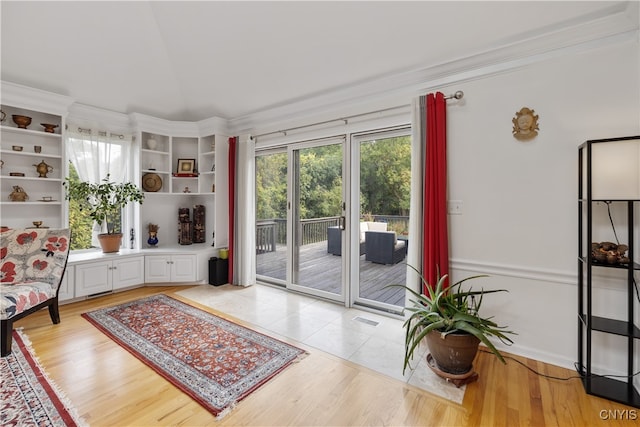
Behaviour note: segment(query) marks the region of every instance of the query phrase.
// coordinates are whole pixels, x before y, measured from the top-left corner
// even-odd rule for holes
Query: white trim
[[[533,280],[539,280],[547,282],[573,285],[577,285],[577,272],[571,272],[547,269],[543,269],[513,265],[491,263],[469,260],[451,259],[450,264],[451,269],[474,272],[484,274],[505,276]]]
[[[70,97],[57,94],[25,86],[9,82],[1,81],[1,101],[3,105],[9,105],[22,108],[50,113],[66,117],[70,107],[75,101]]]
[[[78,103],[74,103],[69,110],[69,115],[66,122],[70,125],[77,125],[90,128],[96,128],[108,130],[114,132],[133,134],[133,127],[130,119],[128,115],[121,113],[107,110],[97,107]]]
[[[485,274],[495,276],[501,276],[552,283],[557,283],[565,285],[576,286],[578,281],[577,274],[577,263],[576,266],[576,271],[565,271],[528,267],[524,266],[492,263],[481,261],[454,259],[450,259],[450,269],[469,272],[477,274]],[[606,275],[604,270],[602,274],[594,273],[593,277],[605,280],[594,280],[592,286],[595,289],[601,289],[618,292],[627,293],[626,282],[625,278],[617,278],[610,275]],[[616,272],[624,272],[624,270],[616,270]]]
[[[199,133],[198,122],[172,121],[154,117],[139,113],[134,113],[129,114],[129,116],[132,124],[136,130],[142,131],[142,130],[170,136],[191,137],[200,137]]]

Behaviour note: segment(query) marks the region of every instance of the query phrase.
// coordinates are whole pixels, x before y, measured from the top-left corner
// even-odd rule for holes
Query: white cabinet
[[[192,282],[196,281],[197,273],[197,256],[194,254],[174,255],[151,255],[145,256],[145,282],[148,283],[188,282]]]
[[[73,299],[75,295],[74,287],[75,279],[75,266],[67,265],[65,271],[58,293],[58,300],[63,301]]]
[[[42,221],[42,226],[58,228],[64,225],[63,204],[64,195],[62,184],[66,169],[61,128],[63,124],[63,118],[57,115],[10,106],[2,104],[1,108],[6,117],[0,127],[1,183],[0,207],[2,211],[2,225],[14,227],[32,227],[34,221]],[[20,128],[12,120],[12,115],[19,115],[31,118],[31,123],[25,128]],[[51,132],[45,132],[41,123],[55,125]],[[11,194],[16,190],[27,195],[12,198]]]
[[[144,256],[136,256],[123,258],[111,261],[99,261],[83,264],[79,264],[75,266],[75,297],[78,297],[97,294],[141,284],[145,282],[144,267]]]

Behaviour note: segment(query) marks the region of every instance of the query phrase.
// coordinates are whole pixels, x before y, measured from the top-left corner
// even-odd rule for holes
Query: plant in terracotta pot
[[[485,294],[508,292],[504,289],[494,290],[483,290],[463,289],[461,285],[470,280],[488,276],[481,275],[468,277],[445,288],[446,275],[440,277],[434,287],[430,286],[425,279],[414,267],[410,266],[421,276],[426,294],[421,294],[405,286],[402,286],[416,298],[410,299],[412,305],[405,309],[411,313],[404,324],[406,330],[405,339],[405,352],[403,373],[409,365],[416,349],[422,341],[426,339],[431,356],[439,370],[454,377],[463,376],[472,371],[472,363],[481,342],[505,364],[504,358],[489,338],[493,336],[509,346],[514,342],[507,336],[515,333],[494,322],[491,317],[482,317],[479,312]]]
[[[80,210],[86,210],[89,217],[102,227],[105,223],[106,232],[98,236],[104,252],[118,252],[123,234],[115,231],[114,226],[111,220],[119,215],[122,210],[129,202],[142,203],[144,199],[144,194],[137,186],[130,182],[117,183],[110,181],[109,173],[100,183],[92,183],[84,181],[73,181],[67,177],[63,183],[66,191],[65,199],[78,201]]]

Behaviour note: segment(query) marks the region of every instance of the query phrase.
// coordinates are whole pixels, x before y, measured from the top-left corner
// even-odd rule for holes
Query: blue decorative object
[[[148,227],[149,233],[149,237],[147,241],[148,245],[151,247],[155,247],[158,243],[157,232],[159,228],[157,224],[154,224],[150,223]]]

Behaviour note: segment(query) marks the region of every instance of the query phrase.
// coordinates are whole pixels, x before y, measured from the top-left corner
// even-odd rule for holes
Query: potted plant
[[[403,373],[409,365],[416,349],[425,338],[432,358],[439,370],[453,376],[460,376],[471,372],[480,341],[505,364],[504,358],[488,337],[496,337],[509,346],[514,342],[506,335],[515,333],[494,322],[491,317],[482,317],[479,312],[484,295],[499,292],[507,292],[503,289],[495,290],[463,290],[462,285],[469,280],[487,276],[481,275],[468,277],[445,288],[446,275],[439,278],[435,287],[431,287],[424,278],[414,267],[410,266],[420,275],[426,293],[422,294],[402,285],[416,298],[411,299],[412,305],[406,308],[411,314],[405,322],[405,352]]]
[[[114,224],[110,223],[129,202],[143,203],[144,194],[137,186],[130,182],[117,183],[110,181],[110,175],[108,174],[100,183],[92,183],[84,181],[72,181],[67,177],[63,183],[66,191],[65,199],[78,201],[80,210],[86,210],[89,217],[102,227],[105,223],[106,233],[97,235],[104,253],[119,252],[122,236],[122,232],[115,232]]]

